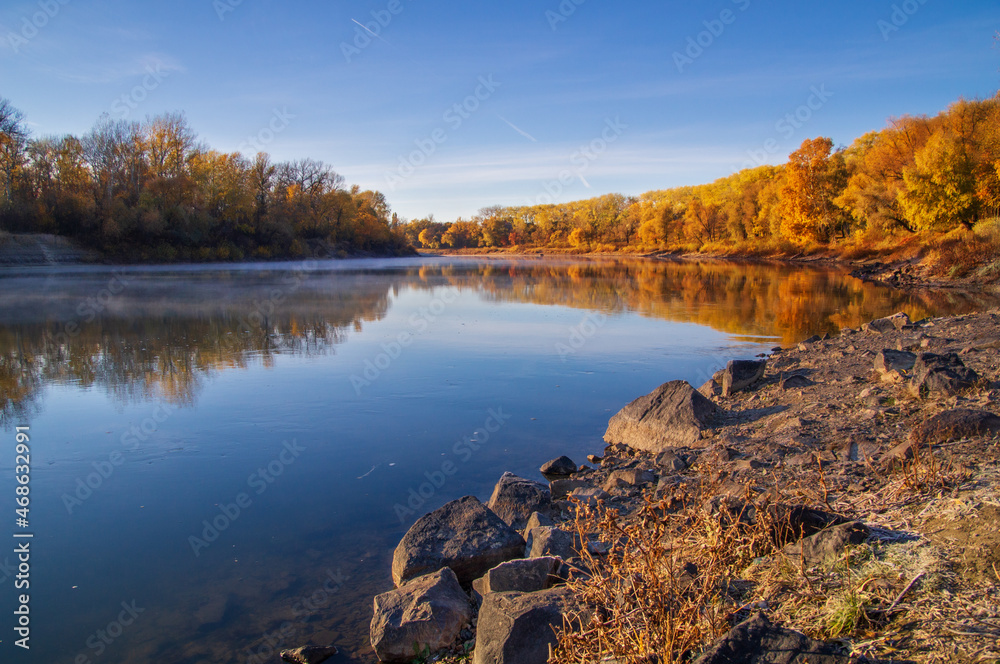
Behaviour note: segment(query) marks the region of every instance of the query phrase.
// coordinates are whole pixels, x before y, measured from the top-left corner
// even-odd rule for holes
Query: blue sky
[[[709,0],[612,3],[605,0],[434,2],[427,0],[290,1],[256,0],[181,0],[168,3],[71,0],[5,1],[0,9],[0,94],[25,112],[36,136],[86,132],[103,112],[138,120],[166,111],[183,110],[202,140],[217,150],[252,153],[261,147],[278,159],[310,157],[328,162],[351,183],[384,191],[395,211],[411,219],[434,213],[440,221],[474,214],[481,206],[575,200],[617,191],[626,194],[710,181],[754,162],[780,163],[806,138],[823,135],[845,146],[862,133],[882,127],[889,116],[937,113],[959,97],[991,97],[1000,87],[1000,53],[993,36],[1000,27],[1000,7],[995,0],[849,0],[832,3]]]

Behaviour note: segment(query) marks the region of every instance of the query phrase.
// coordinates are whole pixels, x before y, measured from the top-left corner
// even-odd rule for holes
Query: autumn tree
[[[833,142],[828,138],[806,139],[798,151],[792,152],[786,170],[786,183],[781,192],[780,214],[782,235],[794,240],[827,241],[835,230],[844,230],[844,212],[833,203],[846,185],[847,172],[843,154],[832,154]]]
[[[12,105],[7,99],[0,97],[0,180],[2,180],[2,206],[6,208],[10,207],[13,201],[13,193],[16,179],[19,175],[25,156],[25,151],[29,135],[23,113]]]

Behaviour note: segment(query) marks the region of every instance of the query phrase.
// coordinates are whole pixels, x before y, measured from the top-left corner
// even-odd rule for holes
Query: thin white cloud
[[[508,125],[518,133],[533,142],[538,143],[537,139],[508,120],[502,116],[501,117],[498,113],[497,117],[501,120]]]

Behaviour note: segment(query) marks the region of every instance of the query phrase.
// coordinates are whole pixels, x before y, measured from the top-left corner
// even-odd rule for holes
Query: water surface
[[[31,427],[32,649],[26,654],[13,646],[14,580],[6,570],[14,555],[0,552],[0,598],[3,662],[256,662],[284,646],[337,644],[344,652],[331,662],[372,662],[366,639],[373,595],[390,588],[391,549],[419,515],[466,494],[486,499],[503,470],[539,479],[539,464],[563,453],[579,460],[601,449],[606,420],[623,405],[667,380],[686,379],[697,386],[726,361],[903,310],[916,317],[957,313],[998,303],[962,293],[911,295],[857,281],[837,270],[780,266],[642,261],[410,259],[254,265],[0,272],[0,435],[7,439],[0,461],[0,513],[9,515],[0,537],[14,534],[13,427]],[[496,433],[484,429],[491,416],[504,422]]]

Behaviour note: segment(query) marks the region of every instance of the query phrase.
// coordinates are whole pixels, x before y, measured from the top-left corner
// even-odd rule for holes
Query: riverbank
[[[459,627],[449,661],[486,661],[527,662],[483,653],[507,652],[495,642],[512,636],[496,625],[520,623],[515,606],[532,605],[536,622],[558,598],[560,615],[581,616],[577,628],[563,631],[551,662],[601,661],[610,655],[617,662],[671,661],[704,651],[704,662],[717,662],[726,648],[766,650],[782,639],[823,662],[875,661],[952,662],[995,661],[1000,655],[1000,536],[998,532],[1000,475],[1000,312],[910,322],[903,314],[773,351],[762,365],[738,364],[695,391],[677,382],[632,403],[611,421],[605,440],[610,444],[589,458],[590,466],[563,463],[565,475],[544,487],[548,502],[503,498],[511,481],[501,482],[488,505],[509,523],[522,527],[516,504],[536,512],[522,528],[528,557],[557,556],[562,562],[531,591],[507,592],[502,580],[474,583],[470,598],[479,615]],[[566,593],[582,604],[579,612],[567,608]],[[536,630],[546,649],[553,639]],[[393,592],[405,598],[408,584]]]
[[[927,289],[1000,290],[1000,244],[994,239],[984,239],[970,233],[968,237],[911,238],[897,243],[886,242],[872,246],[814,247],[801,250],[714,246],[698,251],[683,249],[652,251],[643,248],[625,247],[615,251],[591,251],[585,248],[513,247],[486,249],[431,250],[417,249],[418,253],[425,256],[514,257],[540,258],[544,257],[637,258],[684,261],[721,261],[750,263],[835,266],[847,270],[857,278],[901,289]]]
[[[96,264],[129,265],[174,264],[217,262],[271,262],[308,259],[315,260],[357,258],[406,257],[417,255],[415,251],[408,247],[392,252],[382,253],[355,249],[345,245],[334,245],[320,240],[303,245],[303,254],[256,256],[249,258],[239,255],[223,256],[216,253],[208,253],[200,260],[189,261],[181,260],[126,260],[119,256],[104,254],[65,237],[48,234],[13,234],[0,232],[0,267]]]

